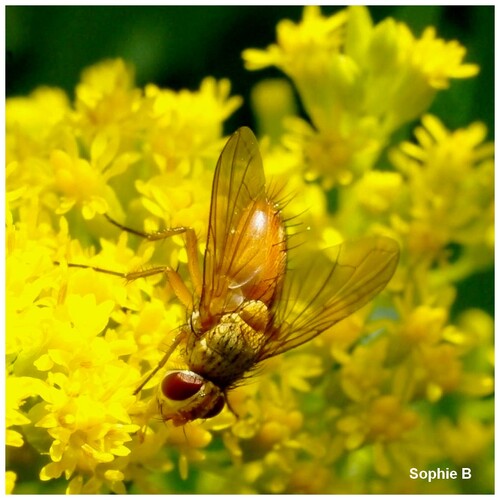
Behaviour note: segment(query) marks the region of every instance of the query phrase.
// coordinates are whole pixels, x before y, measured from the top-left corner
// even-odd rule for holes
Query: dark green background
[[[280,19],[287,18],[298,21],[302,14],[302,7],[232,6],[100,7],[96,6],[50,7],[6,6],[7,96],[25,94],[41,84],[62,87],[71,94],[82,69],[104,58],[121,57],[135,64],[138,87],[150,82],[175,89],[185,88],[196,89],[204,76],[227,77],[232,80],[234,92],[247,98],[251,85],[266,75],[279,75],[277,70],[250,72],[244,70],[240,52],[247,47],[264,47],[275,41],[275,26]],[[481,75],[476,79],[454,81],[450,91],[441,93],[432,110],[444,118],[446,126],[454,128],[478,119],[487,123],[492,135],[493,117],[493,43],[494,7],[426,7],[406,6],[402,7],[370,7],[375,22],[389,16],[408,23],[417,36],[426,25],[435,25],[440,36],[446,39],[457,39],[468,48],[467,61],[481,64]],[[251,123],[251,113],[244,106],[229,123],[230,130],[244,122]],[[335,12],[338,7],[323,7],[324,14]]]
[[[105,58],[122,57],[135,65],[137,86],[153,82],[163,87],[197,89],[203,77],[210,75],[231,80],[234,93],[245,97],[245,105],[228,120],[226,134],[244,124],[253,125],[248,97],[252,85],[266,76],[282,75],[274,68],[255,72],[246,71],[241,60],[241,50],[251,47],[263,48],[275,41],[277,21],[286,18],[297,21],[302,17],[302,7],[232,6],[101,7],[95,6],[53,7],[6,6],[6,96],[25,95],[40,85],[63,87],[71,97],[82,69]],[[447,40],[458,39],[468,50],[466,61],[480,64],[481,72],[477,78],[453,81],[449,90],[439,93],[431,109],[451,129],[464,126],[479,119],[488,125],[489,138],[493,139],[494,96],[493,92],[494,24],[494,6],[369,7],[375,23],[389,16],[407,23],[415,35],[419,35],[427,25],[435,25],[439,36]],[[488,272],[472,278],[462,285],[454,310],[474,305],[493,311],[493,272]],[[408,137],[412,123],[394,137],[394,141]],[[334,13],[338,7],[323,7],[324,14]]]

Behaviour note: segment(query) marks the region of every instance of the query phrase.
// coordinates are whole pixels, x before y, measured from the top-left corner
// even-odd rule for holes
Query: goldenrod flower
[[[256,70],[272,65],[277,66],[294,81],[314,128],[302,120],[295,119],[288,127],[300,144],[308,174],[312,178],[321,177],[327,187],[335,183],[347,184],[372,167],[394,131],[404,123],[416,118],[428,108],[438,90],[448,87],[450,78],[466,78],[478,74],[478,65],[462,63],[466,51],[457,41],[449,42],[436,38],[435,30],[431,27],[425,30],[421,38],[415,38],[407,26],[389,18],[374,26],[365,7],[356,6],[327,17],[322,16],[319,7],[307,6],[302,20],[298,25],[286,20],[279,22],[277,29],[277,42],[265,50],[247,49],[243,55],[248,69]]]
[[[454,308],[460,280],[491,269],[494,260],[493,144],[486,142],[486,127],[478,122],[454,131],[445,127],[446,118],[426,114],[433,97],[455,78],[473,77],[479,68],[463,63],[465,47],[439,38],[431,26],[416,38],[405,24],[389,18],[374,26],[366,7],[351,7],[328,18],[316,7],[306,7],[301,23],[280,22],[277,43],[263,51],[245,50],[246,67],[257,69],[274,64],[288,75],[311,120],[298,118],[288,83],[266,81],[254,95],[262,128],[270,133],[260,143],[270,189],[282,203],[291,242],[297,242],[300,261],[345,239],[372,233],[389,235],[399,240],[403,252],[397,272],[383,296],[304,346],[264,363],[254,377],[228,393],[230,406],[213,418],[176,427],[159,419],[155,395],[161,370],[137,397],[133,394],[143,377],[156,366],[188,316],[161,274],[128,282],[90,267],[122,273],[169,265],[187,279],[185,242],[182,235],[156,242],[146,241],[111,226],[101,213],[141,232],[182,225],[194,228],[199,240],[200,259],[205,246],[212,174],[224,140],[224,122],[241,103],[226,80],[204,79],[197,91],[163,89],[152,84],[137,89],[131,67],[121,59],[102,62],[84,71],[73,102],[59,89],[39,88],[27,97],[6,100],[6,178],[6,396],[7,492],[66,493],[445,493],[493,491],[493,319],[490,312],[471,307],[456,315]],[[409,479],[409,468],[428,469],[437,464],[451,468],[472,467],[471,481],[434,484]],[[380,159],[394,132],[418,117],[414,141],[404,141]],[[181,353],[176,351],[168,361],[174,369],[184,368]],[[324,189],[336,186],[334,203]],[[279,123],[285,116],[286,133]]]
[[[494,242],[493,209],[493,186],[490,182],[493,176],[493,143],[484,143],[487,129],[480,123],[472,124],[468,128],[452,132],[448,131],[436,117],[425,115],[422,119],[423,126],[416,129],[417,144],[405,142],[392,155],[392,161],[406,180],[403,197],[406,208],[399,212],[401,230],[407,234],[409,249],[415,260],[445,258],[446,247],[451,244],[464,245],[464,252],[460,258],[446,267],[442,267],[434,273],[436,279],[457,281],[491,262]]]

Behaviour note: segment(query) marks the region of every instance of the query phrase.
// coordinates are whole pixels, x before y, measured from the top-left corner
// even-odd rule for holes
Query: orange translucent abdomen
[[[235,228],[231,230],[223,243],[223,259],[214,271],[214,275],[218,278],[217,290],[204,290],[210,298],[200,308],[200,316],[203,331],[214,326],[222,315],[237,310],[247,301],[261,301],[269,308],[281,286],[286,267],[286,236],[281,215],[272,202],[266,199],[253,201],[242,211]]]
[[[282,218],[272,202],[267,200],[254,203],[243,213],[234,235],[235,245],[238,244],[238,249],[234,254],[237,265],[238,272],[235,277],[235,285],[240,288],[242,295],[248,300],[259,300],[268,305],[272,302],[284,276],[286,265],[286,239]]]

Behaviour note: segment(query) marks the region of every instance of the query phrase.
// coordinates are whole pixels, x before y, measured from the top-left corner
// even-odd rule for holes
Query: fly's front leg
[[[137,388],[132,395],[137,395],[148,382],[166,363],[179,344],[184,339],[186,334],[184,330],[181,330],[176,336],[174,340],[163,357],[158,364],[147,376],[144,380]]]
[[[140,271],[127,273],[121,273],[109,271],[94,267],[90,267],[96,271],[121,277],[128,281],[132,281],[141,278],[163,273],[165,274],[175,294],[188,310],[192,311],[193,303],[192,294],[178,273],[172,268],[167,266],[163,267],[157,267]],[[176,336],[168,350],[155,368],[151,371],[140,385],[136,389],[133,394],[137,395],[147,383],[166,363],[181,341],[184,339],[186,334],[182,329]],[[82,267],[87,268],[88,266],[78,265],[70,265],[73,267]]]
[[[94,271],[122,278],[128,281],[132,281],[141,278],[151,276],[158,274],[165,274],[176,295],[190,311],[193,306],[192,295],[177,272],[169,267],[157,267],[136,272],[124,273],[103,269],[98,267],[81,264],[68,263],[67,266],[76,268],[93,269]],[[158,364],[133,393],[136,396],[145,385],[166,363],[173,352],[184,338],[186,334],[182,329],[176,336],[172,344]],[[61,265],[60,261],[55,261],[55,265]]]
[[[238,421],[240,417],[238,414],[232,406],[233,405],[231,405],[226,392],[224,394],[224,398],[227,406],[230,411],[235,417]]]

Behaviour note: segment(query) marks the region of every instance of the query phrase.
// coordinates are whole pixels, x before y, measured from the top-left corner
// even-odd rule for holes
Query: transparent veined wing
[[[256,138],[249,128],[243,126],[230,137],[220,156],[215,170],[212,193],[207,244],[204,261],[203,286],[200,302],[200,316],[202,324],[207,325],[215,321],[214,318],[237,307],[239,301],[244,299],[239,289],[257,273],[260,264],[259,247],[248,243],[251,237],[257,239],[263,235],[253,234],[255,221],[254,213],[260,214],[260,207],[269,210],[269,203],[266,197],[264,172]]]
[[[283,292],[274,312],[273,325],[269,333],[269,339],[259,356],[260,361],[298,346],[312,339],[339,321],[353,313],[373,299],[387,284],[394,274],[399,258],[399,245],[392,239],[380,236],[374,236],[346,242],[321,252],[312,255],[307,265],[301,265],[286,274]]]

